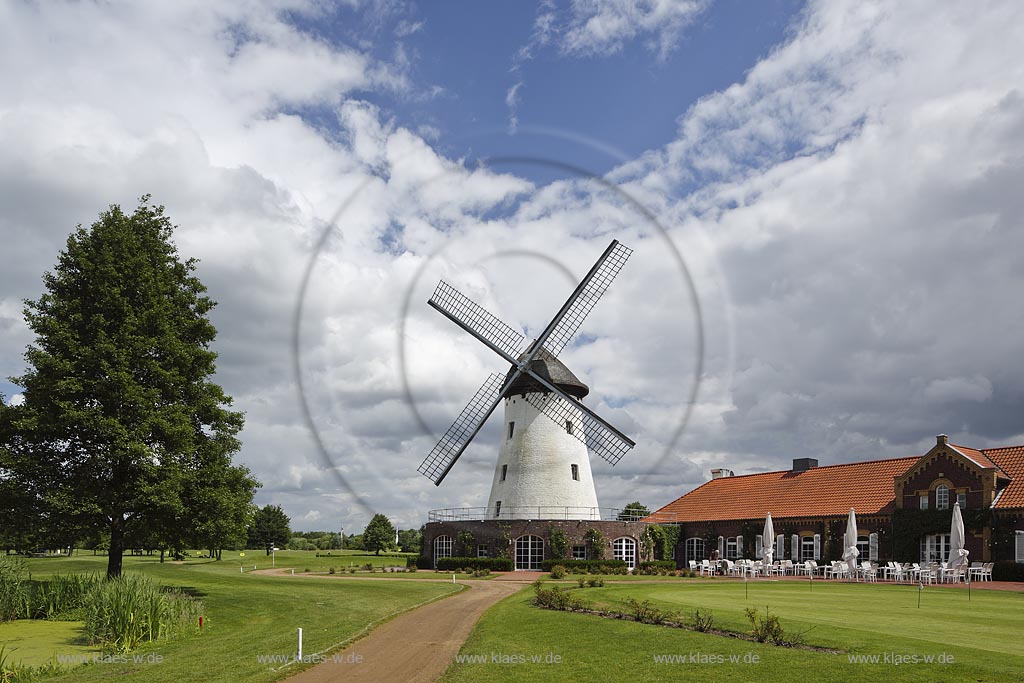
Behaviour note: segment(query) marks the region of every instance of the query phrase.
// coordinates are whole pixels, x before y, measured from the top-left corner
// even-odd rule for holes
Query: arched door
[[[541,563],[543,559],[543,539],[536,536],[528,535],[517,538],[515,544],[515,570],[524,570],[539,571],[541,567]]]
[[[617,560],[624,560],[628,568],[631,570],[635,567],[636,549],[636,541],[628,537],[621,537],[614,540],[613,545],[613,557]]]

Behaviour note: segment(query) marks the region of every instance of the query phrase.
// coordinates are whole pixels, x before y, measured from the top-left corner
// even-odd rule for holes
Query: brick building
[[[642,549],[642,535],[648,524],[638,521],[623,521],[612,519],[489,519],[488,509],[471,509],[464,513],[459,510],[438,510],[431,513],[433,520],[425,524],[421,555],[433,566],[437,559],[448,557],[509,557],[515,570],[539,570],[543,560],[556,559],[551,547],[551,535],[559,530],[565,536],[568,546],[564,559],[622,559],[630,569],[645,558]],[[594,516],[613,516],[620,511],[593,509]],[[550,517],[555,510],[539,511],[538,517]],[[600,542],[600,550],[594,546]]]
[[[846,517],[852,506],[857,514],[861,558],[882,561],[943,561],[947,559],[952,506],[959,501],[967,530],[967,546],[972,561],[1024,560],[1024,446],[978,449],[950,444],[946,435],[939,435],[935,446],[922,456],[860,462],[819,467],[813,458],[795,459],[791,470],[735,476],[728,470],[713,470],[712,479],[653,513],[647,520],[681,527],[675,558],[679,564],[707,558],[715,548],[723,559],[757,558],[765,515],[771,512],[777,534],[774,559],[839,560]]]

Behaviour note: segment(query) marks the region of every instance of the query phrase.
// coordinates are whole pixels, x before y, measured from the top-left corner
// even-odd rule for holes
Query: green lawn
[[[277,665],[259,661],[259,657],[295,654],[297,628],[303,627],[304,655],[321,652],[360,634],[371,624],[422,603],[459,591],[459,585],[418,581],[340,581],[274,577],[239,572],[237,552],[230,562],[225,552],[224,561],[189,560],[182,564],[160,563],[156,557],[124,557],[125,572],[144,572],[164,584],[181,587],[201,597],[205,604],[205,627],[201,635],[178,641],[161,641],[146,645],[131,654],[142,656],[142,663],[103,663],[80,666],[48,681],[141,681],[157,683],[187,680],[218,681],[274,681],[301,669],[293,665],[282,671],[271,671]],[[57,573],[105,571],[106,557],[83,555],[70,558],[35,558],[27,561],[34,579]],[[315,568],[314,553],[278,553],[277,565]],[[37,642],[40,647],[61,653],[58,640]],[[161,663],[143,663],[149,654],[160,655]],[[33,628],[33,622],[14,622],[11,628]],[[263,553],[258,553],[257,565],[263,567]],[[16,652],[10,655],[11,663],[19,660]],[[352,555],[360,561],[373,561],[361,556]]]
[[[441,681],[447,683],[583,680],[601,682],[673,680],[692,677],[705,682],[767,681],[908,682],[933,681],[1020,682],[1024,664],[1019,635],[1024,624],[1024,594],[975,590],[969,602],[965,590],[926,587],[919,610],[916,586],[815,583],[811,592],[806,584],[793,582],[751,582],[746,600],[742,582],[709,582],[622,584],[577,591],[597,605],[621,608],[627,598],[650,601],[664,608],[688,614],[696,607],[714,612],[716,628],[747,630],[744,607],[769,608],[787,630],[804,631],[807,643],[846,651],[843,655],[762,645],[731,638],[578,614],[540,610],[529,605],[533,589],[527,589],[499,603],[484,615],[459,655],[485,657],[485,663],[454,663]],[[953,663],[886,663],[885,657],[953,657]],[[879,656],[879,663],[851,663],[850,656]],[[655,657],[683,655],[685,662],[660,663]]]

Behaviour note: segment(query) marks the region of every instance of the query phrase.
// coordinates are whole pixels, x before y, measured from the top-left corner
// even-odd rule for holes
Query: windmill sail
[[[527,393],[525,399],[538,410],[587,446],[590,451],[614,466],[635,444],[634,442],[606,422],[581,403],[559,392],[560,395],[549,393]]]
[[[498,374],[491,374],[420,465],[417,471],[432,480],[436,485],[440,483],[501,400],[501,391],[505,378]]]
[[[569,298],[549,326],[550,332],[541,336],[543,347],[556,357],[573,338],[588,315],[607,290],[632,253],[632,250],[617,241],[613,241],[609,247]]]
[[[437,286],[428,303],[461,327],[472,334],[492,348],[505,356],[513,363],[526,337],[477,304],[442,280]]]

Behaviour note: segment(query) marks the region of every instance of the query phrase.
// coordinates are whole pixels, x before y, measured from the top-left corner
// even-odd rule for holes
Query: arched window
[[[949,489],[945,484],[941,484],[935,488],[936,500],[936,509],[944,510],[949,508]]]
[[[686,560],[696,560],[698,561],[706,558],[704,538],[694,537],[686,540],[685,550],[686,548]]]
[[[452,537],[445,535],[435,537],[433,544],[434,551],[433,556],[435,563],[435,568],[437,559],[453,556],[453,541]]]
[[[621,560],[625,561],[628,568],[633,569],[635,565],[636,547],[636,543],[634,539],[627,537],[621,537],[614,540],[613,545],[613,558],[617,560]]]

